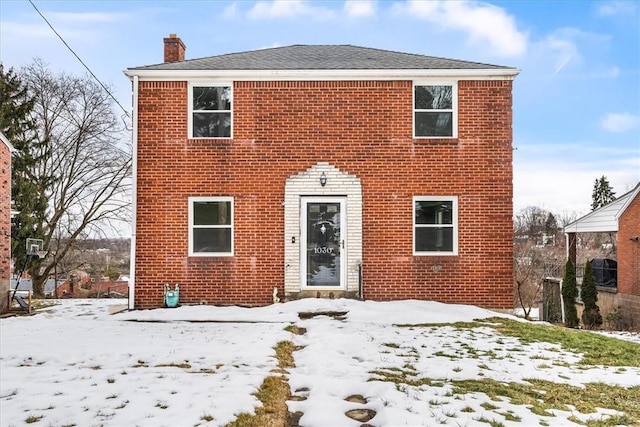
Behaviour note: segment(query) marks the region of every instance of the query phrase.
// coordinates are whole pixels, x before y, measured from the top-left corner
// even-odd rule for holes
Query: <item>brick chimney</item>
[[[185,56],[186,46],[179,37],[175,34],[170,34],[168,38],[164,38],[164,63],[183,61],[185,60]]]

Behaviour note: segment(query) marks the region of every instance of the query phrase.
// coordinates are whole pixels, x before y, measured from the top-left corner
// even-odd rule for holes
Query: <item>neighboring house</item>
[[[31,279],[21,279],[19,285],[17,279],[12,278],[10,282],[11,292],[12,294],[16,289],[17,285],[17,294],[21,295],[25,295],[33,291],[33,284]],[[56,289],[55,280],[53,279],[47,279],[44,284],[44,288],[43,289],[45,298],[54,298]],[[60,291],[61,287],[64,282],[63,280],[58,280],[58,290]]]
[[[82,285],[74,285],[73,288],[68,280],[58,286],[58,297],[63,298],[107,298],[114,297],[121,298],[127,296],[129,287],[128,281],[105,281],[93,282]]]
[[[130,308],[162,307],[164,283],[180,285],[180,303],[239,304],[256,305],[272,303],[274,287],[280,299],[348,296],[375,300],[418,299],[470,304],[499,309],[513,308],[512,239],[512,82],[519,71],[513,68],[345,45],[298,45],[185,60],[185,44],[174,35],[164,39],[165,63],[131,68],[124,73],[132,79],[134,106],[134,175],[135,195]]]
[[[11,271],[11,156],[14,149],[10,142],[4,134],[0,131],[0,314],[7,312],[9,309],[9,295]]]
[[[578,234],[583,233],[616,232],[617,259],[617,284],[615,288],[605,287],[598,287],[598,304],[605,316],[618,306],[620,310],[622,327],[640,328],[640,182],[635,188],[608,204],[567,225],[564,230],[568,237],[568,255],[576,266]]]

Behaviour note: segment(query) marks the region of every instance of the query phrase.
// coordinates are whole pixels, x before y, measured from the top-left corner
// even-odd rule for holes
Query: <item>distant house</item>
[[[0,131],[0,237],[0,314],[4,313],[9,310],[9,294],[11,271],[11,155],[14,150],[12,145],[4,134]]]
[[[33,291],[33,284],[31,279],[27,279],[23,278],[18,283],[17,279],[11,279],[10,284],[11,293],[17,290],[16,294],[23,295]],[[55,297],[56,287],[56,283],[54,279],[47,279],[44,284],[43,291],[45,298],[51,298]],[[58,280],[58,291],[64,282],[63,280]]]
[[[174,34],[164,40],[164,63],[130,68],[125,73],[132,81],[134,105],[134,177],[135,193],[130,308],[149,308],[163,306],[163,285],[180,285],[180,303],[241,304],[257,305],[272,303],[274,290],[280,298],[349,296],[375,300],[422,299],[506,309],[513,307],[512,234],[512,83],[519,70],[509,67],[346,45],[297,45],[185,60],[185,44]]]
[[[577,250],[577,237],[581,233],[616,232],[617,259],[617,279],[615,287],[599,287],[598,296],[601,309],[605,306],[604,314],[619,306],[625,327],[640,327],[640,182],[635,188],[608,204],[567,225],[564,230],[568,237],[569,244],[568,253],[573,262],[576,266]]]

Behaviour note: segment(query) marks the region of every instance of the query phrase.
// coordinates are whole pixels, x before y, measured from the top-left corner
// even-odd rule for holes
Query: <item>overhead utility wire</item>
[[[130,117],[129,113],[126,110],[103,83],[92,71],[76,53],[67,43],[59,33],[55,29],[45,16],[41,13],[32,0],[29,0],[29,2],[51,29],[58,37],[62,42],[86,69],[90,74],[101,86],[120,108],[129,119]]]

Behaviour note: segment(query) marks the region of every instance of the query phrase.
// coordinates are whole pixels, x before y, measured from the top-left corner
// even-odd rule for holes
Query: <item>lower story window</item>
[[[413,201],[414,207],[414,246],[413,250],[415,255],[457,255],[458,247],[458,241],[457,234],[458,226],[457,221],[458,202],[456,196],[416,196]]]
[[[229,256],[233,255],[233,197],[189,197],[189,256]]]

